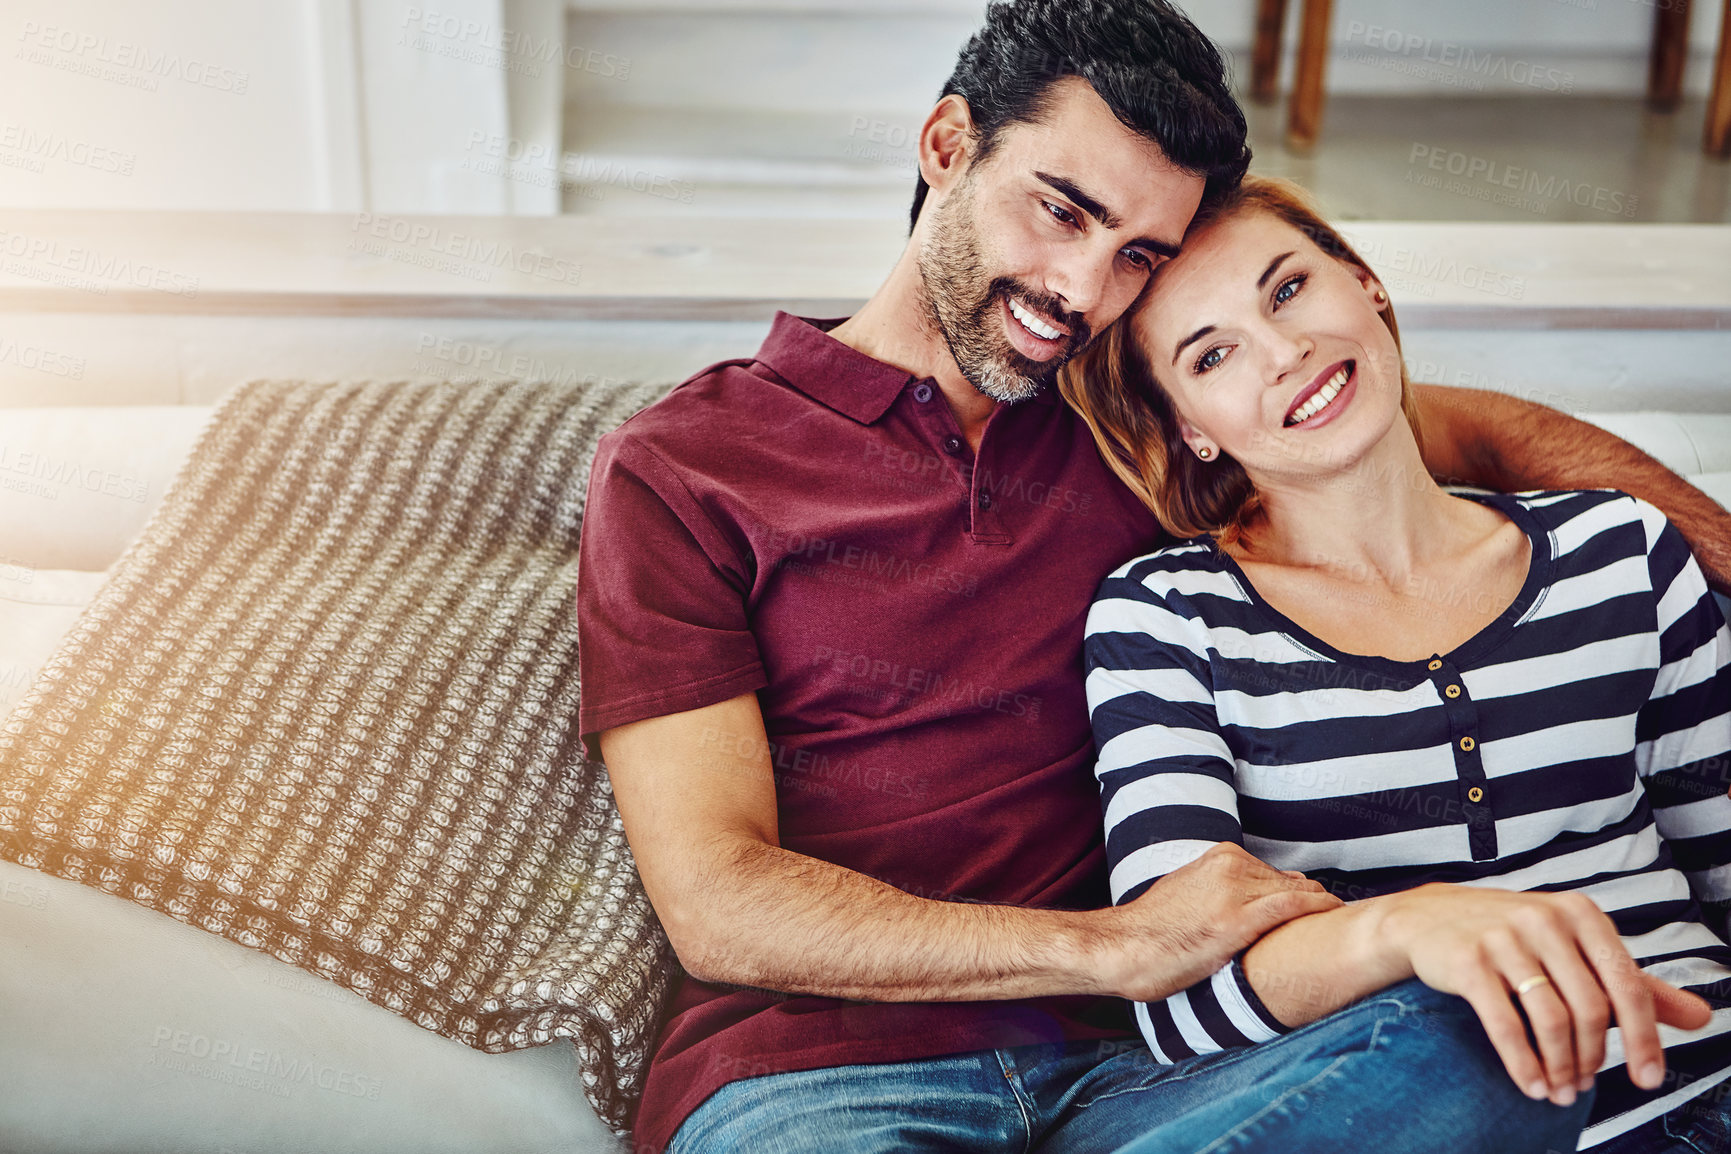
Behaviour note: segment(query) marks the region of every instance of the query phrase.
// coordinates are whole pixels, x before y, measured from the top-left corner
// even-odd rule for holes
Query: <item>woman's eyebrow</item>
[[[1257,288],[1261,290],[1277,270],[1282,263],[1294,255],[1296,249],[1277,256],[1260,277],[1257,283]]]
[[[1172,359],[1174,366],[1185,348],[1215,331],[1215,326],[1208,324],[1177,344]],[[1258,291],[1262,290],[1281,265],[1295,254],[1296,249],[1277,256],[1265,270],[1257,282]]]
[[[1179,357],[1185,348],[1216,330],[1216,326],[1208,325],[1198,330],[1189,337],[1178,343],[1173,354],[1172,362],[1175,366]]]

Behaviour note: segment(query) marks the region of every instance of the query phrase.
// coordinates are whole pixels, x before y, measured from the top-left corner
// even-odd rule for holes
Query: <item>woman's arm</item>
[[[1423,385],[1415,387],[1421,408],[1426,466],[1444,482],[1468,483],[1507,492],[1543,489],[1616,488],[1645,499],[1663,511],[1688,540],[1711,586],[1731,595],[1731,512],[1633,445],[1597,427],[1547,407],[1492,391]]]
[[[1731,634],[1681,536],[1655,508],[1642,509],[1648,537],[1648,566],[1655,597],[1661,649],[1654,688],[1637,721],[1636,761],[1659,832],[1669,845],[1676,867],[1684,874],[1710,928],[1723,939],[1731,930],[1731,798],[1726,797],[1731,778]]]
[[[1173,607],[1141,581],[1115,576],[1105,582],[1088,618],[1085,646],[1086,690],[1099,755],[1095,770],[1101,786],[1111,891],[1116,906],[1157,898],[1193,862],[1227,847],[1242,855],[1232,755],[1221,734],[1206,673],[1206,633],[1198,621]],[[1285,1029],[1261,1004],[1235,957],[1186,987],[1165,986],[1158,1000],[1139,1000],[1134,1013],[1149,1048],[1161,1062],[1272,1040]],[[1338,907],[1339,900],[1319,893],[1324,908]]]
[[[1524,892],[1432,883],[1299,919],[1271,931],[1243,955],[1243,970],[1265,1006],[1290,1028],[1305,1024],[1401,980],[1416,977],[1432,988],[1461,996],[1473,1007],[1510,1075],[1529,1096],[1567,1105],[1590,1084],[1605,1055],[1605,1032],[1613,1018],[1621,1031],[1631,1079],[1642,1088],[1655,1089],[1664,1079],[1663,1053],[1655,1022],[1688,1028],[1704,1026],[1712,1012],[1703,1000],[1643,973],[1628,953],[1609,918],[1585,894]],[[1540,1052],[1535,1054],[1515,1001],[1530,1024]]]
[[[1535,1026],[1548,1084],[1556,1089],[1567,1075],[1570,1044],[1582,1089],[1603,1058],[1605,1010],[1614,1009],[1635,1081],[1657,1086],[1663,1062],[1653,1021],[1692,1028],[1705,1022],[1704,1003],[1636,970],[1610,920],[1582,895],[1520,894],[1453,886],[1426,886],[1295,921],[1266,934],[1244,957],[1245,974],[1267,1007],[1287,1026],[1303,1025],[1406,977],[1418,976],[1431,986],[1460,994],[1473,1004],[1512,1074],[1525,1087],[1539,1071],[1508,993],[1534,974],[1548,973],[1552,983],[1518,999]],[[1731,800],[1725,793],[1731,770],[1731,636],[1680,533],[1651,504],[1642,507],[1660,650],[1654,687],[1637,720],[1636,762],[1657,826],[1713,929],[1723,937],[1731,898]]]

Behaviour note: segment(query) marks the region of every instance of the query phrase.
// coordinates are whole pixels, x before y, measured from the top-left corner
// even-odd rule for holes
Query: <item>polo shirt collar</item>
[[[872,424],[882,417],[908,385],[916,380],[909,372],[871,357],[830,336],[828,331],[846,318],[807,319],[778,310],[756,359],[802,393],[862,424]],[[1055,386],[1047,386],[1027,403],[1045,406],[1056,404]]]

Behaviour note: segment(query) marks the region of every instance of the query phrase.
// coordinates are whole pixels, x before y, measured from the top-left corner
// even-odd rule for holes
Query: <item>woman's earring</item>
[[[1211,459],[1213,455],[1213,449],[1204,446],[1196,450],[1197,456],[1204,461]]]
[[[1379,305],[1388,303],[1389,297],[1385,290],[1379,288],[1374,295],[1374,299]]]

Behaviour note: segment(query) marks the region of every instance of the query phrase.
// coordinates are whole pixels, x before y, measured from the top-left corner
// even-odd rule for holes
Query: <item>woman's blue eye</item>
[[[1197,360],[1192,370],[1199,374],[1207,372],[1219,364],[1223,356],[1223,350],[1218,347],[1207,349]]]
[[[1280,284],[1275,291],[1273,299],[1277,305],[1287,303],[1302,287],[1307,278],[1303,274],[1291,278]]]

